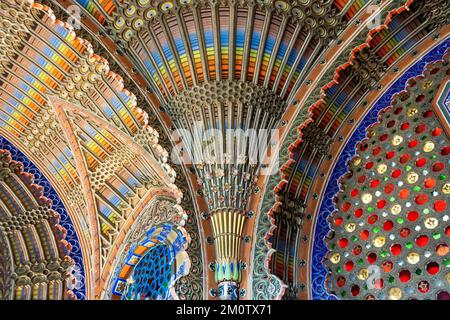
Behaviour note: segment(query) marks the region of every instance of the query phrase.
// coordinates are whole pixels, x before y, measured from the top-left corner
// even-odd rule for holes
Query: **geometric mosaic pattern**
[[[348,171],[341,179],[341,190],[335,199],[336,210],[329,219],[334,232],[327,241],[330,251],[325,262],[330,273],[328,289],[340,299],[437,299],[439,293],[450,291],[450,257],[449,253],[450,235],[449,197],[450,189],[449,167],[450,163],[450,141],[431,106],[441,82],[450,71],[448,60],[429,65],[423,76],[409,80],[407,90],[396,95],[391,106],[380,113],[379,122],[369,128],[365,139],[358,143],[356,155],[349,161]]]

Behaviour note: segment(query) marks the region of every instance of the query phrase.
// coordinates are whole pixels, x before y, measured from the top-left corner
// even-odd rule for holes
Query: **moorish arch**
[[[55,203],[44,195],[44,188],[36,183],[33,174],[25,172],[23,163],[12,160],[10,151],[1,149],[0,156],[1,178],[0,182],[1,194],[0,208],[1,214],[0,222],[1,270],[2,279],[1,284],[1,299],[50,300],[62,300],[84,298],[85,286],[81,253],[78,244],[77,234],[73,234],[73,225],[69,225],[70,231],[69,241],[76,243],[74,248],[66,239],[68,231],[61,224],[61,216],[55,209],[64,214],[64,225],[71,224],[66,212],[59,199],[55,199]],[[52,197],[57,197],[47,183],[45,193],[52,192]],[[34,165],[29,163],[28,159],[24,158],[28,166],[35,170]],[[74,266],[78,273],[74,274]]]
[[[342,161],[337,164],[341,156],[346,157],[348,151],[344,147],[363,119],[372,109],[373,104],[400,78],[405,80],[422,72],[410,74],[412,67],[423,58],[429,62],[441,59],[448,45],[447,6],[436,3],[435,10],[429,10],[430,3],[408,2],[389,12],[383,25],[370,31],[368,36],[364,35],[361,44],[349,52],[350,58],[345,59],[336,70],[329,82],[325,82],[318,95],[317,100],[312,102],[303,123],[298,129],[300,135],[288,149],[288,160],[281,170],[281,183],[275,182],[275,204],[269,214],[269,219],[275,219],[276,229],[270,232],[271,251],[261,249],[261,254],[271,255],[271,272],[284,280],[288,287],[284,298],[291,299],[326,299],[330,297],[327,293],[323,273],[324,268],[322,262],[324,246],[320,245],[320,253],[315,249],[329,232],[323,218],[330,209],[329,200],[338,190],[330,193],[328,187],[337,183],[336,171],[342,170]],[[397,85],[391,94],[401,91],[404,87]],[[390,99],[383,101],[385,107],[389,107]],[[325,210],[321,206],[325,201],[328,205]]]
[[[391,106],[380,111],[378,122],[369,126],[365,138],[356,145],[356,153],[348,162],[347,172],[340,180],[340,190],[334,199],[336,211],[328,217],[332,231],[326,240],[329,251],[325,262],[329,275],[326,286],[329,292],[341,299],[449,299],[449,241],[450,231],[448,211],[450,190],[449,171],[450,140],[448,127],[449,65],[449,55],[445,54],[443,60],[428,64],[421,75],[408,81],[406,89],[394,96]]]

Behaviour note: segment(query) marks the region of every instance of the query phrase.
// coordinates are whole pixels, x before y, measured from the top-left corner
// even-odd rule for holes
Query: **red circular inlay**
[[[427,188],[432,188],[434,187],[436,183],[434,179],[432,178],[427,178],[424,182],[424,186]]]
[[[353,252],[355,256],[356,254],[356,256],[360,254],[362,252],[362,248],[359,244],[358,246],[354,247]]]
[[[357,296],[360,292],[360,287],[357,285],[353,285],[351,289],[351,292],[352,296]]]
[[[346,212],[350,209],[351,205],[351,203],[347,202],[345,202],[344,204],[343,202],[342,209],[345,213]]]
[[[360,208],[358,209],[354,212],[354,215],[358,218],[360,218],[362,216],[363,212],[364,211]]]
[[[346,260],[345,267],[346,271],[349,272],[354,268],[354,264],[353,261],[349,260],[347,262]]]
[[[418,125],[415,129],[416,134],[417,133],[421,133],[426,130],[426,125],[422,124]]]
[[[368,239],[370,234],[368,230],[363,230],[360,234],[360,236],[362,240],[366,240]]]
[[[404,154],[400,156],[400,162],[403,164],[409,161],[411,157],[409,154]]]
[[[383,225],[383,229],[386,231],[388,231],[392,229],[394,225],[395,224],[391,221],[390,220],[386,221]]]
[[[419,216],[419,213],[416,211],[409,211],[407,215],[407,219],[412,222],[417,220]]]
[[[410,229],[408,228],[402,228],[399,232],[400,236],[404,238],[408,237],[410,233]]]
[[[447,206],[446,202],[443,200],[437,200],[434,204],[434,210],[438,212],[441,212],[445,210]]]
[[[365,166],[365,168],[369,170],[370,169],[373,167],[374,163],[372,162],[368,162]]]
[[[432,168],[434,172],[438,172],[442,170],[444,168],[444,164],[441,162],[436,162],[433,166]]]
[[[448,245],[444,243],[442,244],[438,244],[440,245],[436,246],[436,252],[438,256],[444,256],[449,253],[450,250]]]
[[[381,289],[384,287],[384,280],[382,279],[378,279],[374,281],[374,289],[380,290]]]
[[[429,283],[426,281],[420,281],[418,284],[418,289],[421,293],[425,293],[429,291]]]
[[[337,283],[338,287],[343,287],[345,285],[346,281],[345,277],[341,276],[339,276],[336,283]]]
[[[428,198],[426,194],[418,194],[420,195],[416,196],[415,201],[418,205],[424,205],[427,201]]]
[[[425,165],[426,163],[426,159],[424,158],[420,158],[416,160],[416,165],[417,167],[421,167]]]
[[[432,275],[434,275],[438,273],[440,268],[439,269],[439,264],[435,262],[431,262],[427,264],[426,268],[428,273]]]
[[[432,134],[434,136],[440,136],[442,133],[442,129],[438,127],[438,128],[433,129]]]
[[[371,188],[375,188],[378,187],[379,183],[380,183],[379,180],[375,179],[376,180],[372,180],[370,183]]]
[[[379,154],[381,150],[381,148],[379,147],[377,147],[373,149],[373,155],[375,155],[375,156]]]
[[[397,169],[393,170],[393,171],[391,175],[393,178],[398,178],[401,174],[402,173],[400,169]]]
[[[399,255],[401,253],[402,249],[401,245],[399,244],[395,244],[390,247],[390,249],[391,253],[395,256]]]
[[[377,202],[377,208],[379,209],[383,209],[381,208],[385,207],[386,203],[386,200],[382,199]]]
[[[388,194],[390,194],[394,189],[394,185],[392,184],[387,184],[384,189],[384,191]]]
[[[430,110],[428,110],[424,112],[423,115],[424,118],[427,118],[433,114],[434,113]]]
[[[450,154],[450,146],[446,146],[442,148],[441,153],[442,155],[446,155]]]
[[[416,140],[411,140],[408,144],[409,147],[412,148],[416,147],[418,145],[418,141]]]
[[[402,270],[401,272],[400,270],[399,277],[400,281],[405,283],[409,281],[411,278],[411,274],[409,270]]]
[[[368,222],[369,224],[373,224],[378,220],[378,216],[375,214],[372,215],[368,217]]]
[[[429,241],[429,240],[428,236],[424,235],[421,235],[416,238],[416,243],[419,247],[423,247],[427,245],[428,245]]]
[[[393,268],[393,263],[390,261],[385,261],[384,263],[383,261],[382,267],[384,272],[389,273]]]
[[[348,239],[344,238],[341,238],[339,241],[339,245],[342,249],[343,248],[347,247],[348,243]]]
[[[401,199],[405,199],[407,198],[409,194],[409,190],[405,189],[404,189],[400,191],[399,195]]]

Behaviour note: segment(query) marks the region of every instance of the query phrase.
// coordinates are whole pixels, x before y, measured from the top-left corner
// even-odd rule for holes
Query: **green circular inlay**
[[[409,249],[411,249],[413,246],[411,242],[407,242],[409,243],[406,243],[406,247]]]
[[[397,223],[402,224],[403,224],[404,220],[403,218],[398,218],[397,221]]]
[[[414,191],[418,192],[422,189],[418,186],[414,186],[413,189]]]
[[[380,229],[378,228],[380,227],[374,227],[373,230],[374,233],[378,233]]]
[[[444,265],[447,267],[450,267],[450,259],[445,259],[444,261]]]

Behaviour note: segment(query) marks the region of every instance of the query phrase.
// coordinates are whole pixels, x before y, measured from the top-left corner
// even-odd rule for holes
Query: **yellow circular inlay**
[[[353,232],[356,228],[356,224],[354,223],[350,223],[346,225],[345,228],[347,232]]]
[[[419,254],[415,252],[412,252],[407,254],[407,262],[410,264],[415,264],[419,262],[420,260],[420,256]]]
[[[394,287],[390,289],[389,288],[388,295],[390,300],[397,300],[401,299],[402,295],[402,292],[400,288]]]
[[[373,240],[373,245],[378,248],[383,247],[386,242],[386,238],[381,236],[377,237]]]
[[[340,259],[340,255],[339,253],[335,253],[330,257],[330,261],[334,264],[335,264],[339,263]]]
[[[418,109],[416,108],[410,108],[409,110],[408,108],[407,115],[407,116],[411,117],[415,115],[416,113],[417,115]]]
[[[400,213],[402,209],[401,205],[397,204],[396,204],[392,206],[391,211],[392,214],[396,215]]]
[[[392,139],[391,141],[392,145],[397,146],[403,142],[403,137],[399,135],[395,135]]]
[[[362,161],[361,158],[357,157],[353,160],[353,164],[356,166],[358,166],[361,162]]]
[[[423,84],[423,88],[426,89],[431,87],[433,83],[431,80],[429,81],[425,81]]]
[[[357,275],[357,277],[361,280],[366,280],[368,277],[368,269],[366,268],[364,268],[360,270],[359,271]]]
[[[387,170],[387,165],[383,164],[379,164],[377,167],[377,172],[380,174],[384,174]]]
[[[429,141],[425,142],[423,149],[426,152],[432,152],[430,151],[434,150],[435,145],[434,144],[432,141]]]
[[[409,172],[407,176],[407,182],[411,184],[416,183],[418,180],[419,179],[419,175],[415,172]]]
[[[438,220],[436,218],[430,217],[431,218],[427,218],[424,222],[425,227],[428,229],[433,229],[437,227],[438,225]]]
[[[362,202],[365,204],[367,204],[371,202],[372,200],[372,195],[369,193],[364,193],[361,197]]]

